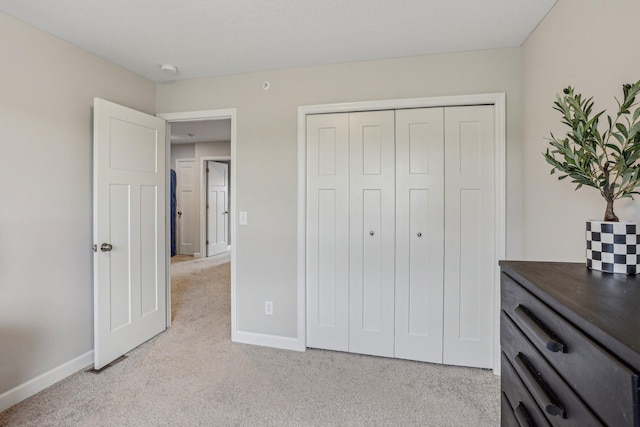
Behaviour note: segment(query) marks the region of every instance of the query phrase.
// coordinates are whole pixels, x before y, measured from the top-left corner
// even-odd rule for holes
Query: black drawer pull
[[[552,352],[558,352],[567,353],[566,346],[551,333],[547,331],[535,317],[532,313],[530,313],[524,306],[520,305],[514,309],[515,315],[529,331],[538,339],[545,343],[547,349]]]
[[[535,427],[535,423],[527,411],[522,402],[519,402],[514,411],[515,417],[518,422],[519,426],[524,427]]]
[[[514,361],[516,368],[527,388],[533,395],[535,399],[545,410],[549,414],[553,416],[559,416],[566,419],[566,414],[565,410],[561,404],[557,402],[555,398],[548,392],[548,388],[540,376],[535,371],[527,359],[522,353],[518,353],[514,358]]]

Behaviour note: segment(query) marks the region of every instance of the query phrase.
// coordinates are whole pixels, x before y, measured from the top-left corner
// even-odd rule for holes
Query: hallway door
[[[166,183],[165,120],[96,98],[94,104],[94,368],[99,369],[166,329],[166,216],[165,211]]]
[[[195,160],[191,159],[176,159],[177,179],[177,222],[178,254],[183,255],[193,255],[198,252],[196,239],[198,234],[197,229],[198,220],[197,217],[196,164]]]
[[[228,250],[228,226],[229,214],[228,197],[229,177],[227,164],[213,161],[207,161],[207,204],[206,208],[207,216],[207,256],[212,256]]]

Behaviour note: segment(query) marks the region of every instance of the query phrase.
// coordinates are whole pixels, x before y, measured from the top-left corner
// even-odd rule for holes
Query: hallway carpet
[[[209,259],[185,259],[172,263],[173,327],[130,352],[128,358],[97,374],[87,369],[73,375],[0,414],[0,426],[379,426],[499,426],[499,378],[489,371],[318,350],[296,352],[239,344],[230,341],[230,269],[227,254]]]

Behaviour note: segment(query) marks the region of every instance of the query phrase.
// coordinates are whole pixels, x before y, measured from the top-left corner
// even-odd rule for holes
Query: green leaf
[[[628,139],[633,139],[640,129],[640,121],[639,123],[635,123],[631,128],[629,132]]]
[[[620,123],[616,123],[616,127],[621,134],[626,138],[628,137],[628,131],[626,127],[624,125]]]
[[[620,148],[617,145],[613,144],[608,143],[610,144],[605,144],[605,146],[611,149],[619,154],[623,153],[622,152]]]
[[[625,141],[625,139],[618,133],[612,133],[611,135],[617,139],[621,145],[624,145]]]

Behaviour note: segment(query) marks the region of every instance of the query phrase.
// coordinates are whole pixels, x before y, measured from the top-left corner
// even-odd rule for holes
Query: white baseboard
[[[0,412],[1,412],[56,383],[76,372],[85,368],[93,363],[94,351],[92,350],[44,373],[1,394],[0,395]]]
[[[202,256],[200,252],[194,252],[194,258],[202,258]]]
[[[306,345],[297,338],[286,337],[264,334],[240,331],[236,331],[234,339],[235,342],[254,345],[297,351],[306,351]]]

